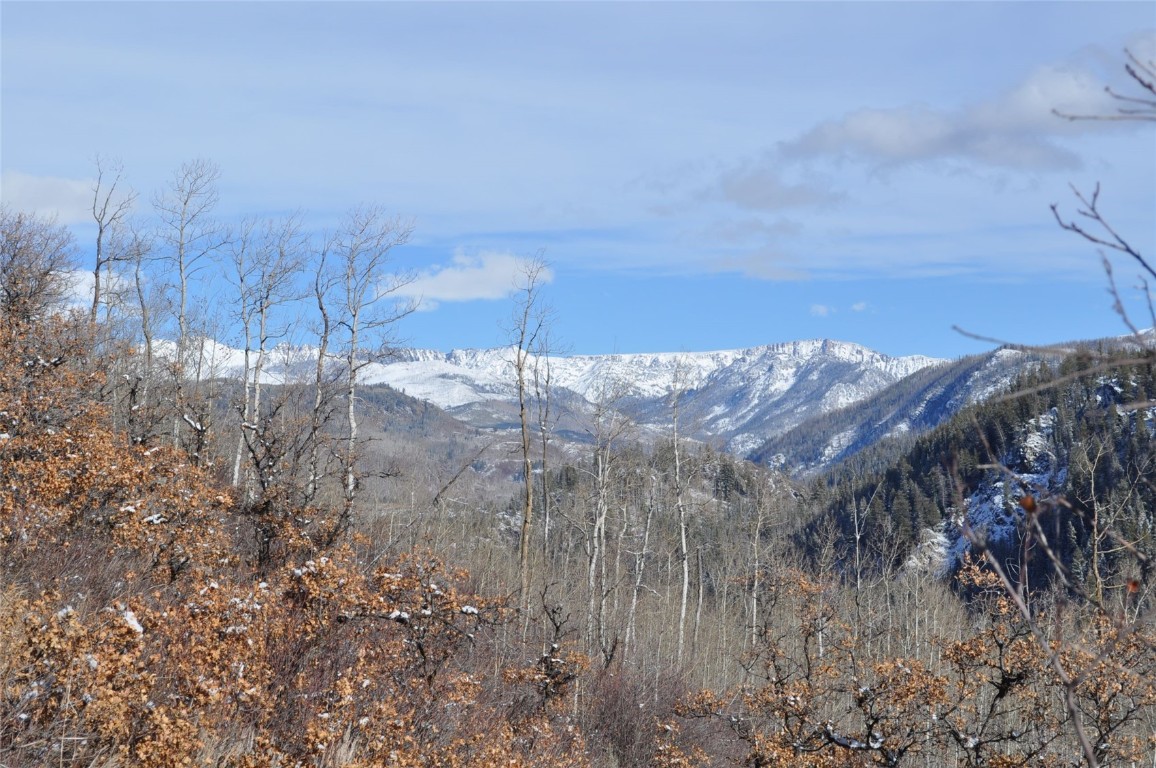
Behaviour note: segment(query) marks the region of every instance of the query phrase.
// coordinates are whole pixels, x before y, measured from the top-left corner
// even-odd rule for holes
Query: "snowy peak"
[[[768,437],[784,432],[808,418],[859,402],[912,373],[941,361],[922,356],[893,358],[855,344],[828,340],[812,340],[754,348],[711,376],[709,386],[696,394],[695,401],[702,403],[698,411],[708,432],[727,438],[729,449],[740,454],[748,453]]]
[[[527,378],[548,376],[553,393],[580,423],[597,402],[612,403],[641,425],[665,430],[672,420],[671,393],[678,391],[684,433],[725,445],[731,451],[743,454],[810,417],[858,402],[917,371],[941,361],[922,356],[892,358],[856,344],[820,339],[710,352],[681,352],[527,357]],[[517,402],[516,348],[503,347],[488,349],[457,349],[447,352],[425,349],[398,348],[386,360],[365,365],[358,374],[363,385],[385,384],[405,394],[432,403],[484,428],[508,422],[508,408]],[[244,376],[245,358],[242,352],[206,339],[193,342],[185,352],[201,378]],[[317,350],[299,347],[279,347],[266,354],[261,375],[267,383],[278,384],[311,375]]]
[[[671,421],[670,393],[681,390],[684,411],[700,437],[724,440],[732,451],[744,452],[810,416],[852,404],[921,369],[942,361],[922,356],[893,358],[852,343],[821,339],[709,352],[657,353],[557,356],[527,359],[528,370],[546,371],[547,364],[552,388],[588,404],[612,398],[638,422],[659,427]],[[452,411],[484,403],[510,402],[517,397],[514,348],[452,350],[446,354],[430,350],[399,350],[395,361],[366,368],[365,383],[383,383]]]

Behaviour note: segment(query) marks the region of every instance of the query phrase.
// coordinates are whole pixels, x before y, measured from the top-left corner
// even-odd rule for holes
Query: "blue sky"
[[[961,355],[991,347],[956,333],[951,326],[1027,344],[1122,333],[1095,249],[1055,227],[1048,205],[1074,211],[1069,183],[1086,190],[1101,182],[1103,209],[1140,250],[1156,256],[1156,124],[1063,121],[1051,109],[1097,114],[1114,109],[1103,85],[1125,86],[1123,50],[1156,59],[1156,11],[1151,3],[372,3],[27,3],[1,3],[2,76],[0,156],[5,204],[57,215],[87,244],[92,231],[85,218],[96,153],[119,159],[143,202],[190,158],[210,158],[222,169],[220,218],[302,211],[309,227],[322,232],[356,204],[376,202],[414,221],[414,238],[397,256],[398,267],[416,271],[423,308],[399,329],[412,345],[443,349],[500,344],[516,260],[542,253],[552,267],[542,295],[555,309],[553,337],[576,353],[724,349],[823,336],[857,342],[890,354]],[[1116,276],[1140,324],[1148,324],[1133,265],[1117,260]]]

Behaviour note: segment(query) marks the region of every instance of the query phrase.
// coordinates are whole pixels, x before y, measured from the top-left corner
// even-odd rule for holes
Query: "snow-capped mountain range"
[[[706,439],[740,455],[811,417],[857,403],[920,370],[944,361],[924,356],[891,357],[852,343],[828,340],[809,340],[722,351],[530,357],[527,362],[527,377],[548,372],[555,413],[579,431],[585,415],[599,402],[618,408],[644,427],[665,429],[673,422],[672,392],[682,391],[679,401],[680,430],[686,435]],[[508,426],[517,396],[514,348],[452,350],[397,349],[387,362],[372,362],[359,370],[362,385],[385,384],[409,396],[432,403],[473,426],[485,428]],[[243,352],[206,339],[189,350],[199,361],[200,376],[242,377],[244,369]],[[316,351],[306,348],[276,349],[265,358],[263,378],[273,384],[309,376]]]
[[[852,343],[827,340],[811,340],[733,350],[705,352],[556,356],[541,360],[530,358],[527,368],[544,372],[548,362],[550,381],[556,399],[571,409],[610,400],[642,425],[662,427],[672,422],[672,392],[681,391],[680,419],[684,433],[724,441],[729,451],[743,453],[811,416],[855,403],[923,368],[943,361],[924,356],[890,357]],[[466,418],[483,410],[478,405],[512,403],[517,396],[513,349],[455,350],[448,353],[417,349],[399,351],[396,362],[371,365],[364,370],[364,383],[383,383]]]

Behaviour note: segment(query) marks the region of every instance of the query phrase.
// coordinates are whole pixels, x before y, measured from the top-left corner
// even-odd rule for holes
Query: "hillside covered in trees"
[[[857,535],[874,553],[890,552],[890,567],[898,566],[919,542],[921,530],[935,529],[958,536],[970,512],[973,527],[976,489],[1006,486],[1003,515],[1022,518],[1021,500],[1031,495],[1063,499],[1039,522],[1046,526],[1053,553],[1082,583],[1089,558],[1100,558],[1104,551],[1146,564],[1151,557],[1152,461],[1152,371],[1149,351],[1124,351],[1117,345],[1054,357],[1018,379],[1009,393],[963,410],[931,432],[900,444],[878,443],[848,460],[811,485],[814,499],[849,541]],[[1019,537],[989,543],[1004,548],[1006,558],[1018,557]],[[1104,546],[1105,529],[1137,547]],[[1031,565],[1044,578],[1052,566],[1035,558]]]

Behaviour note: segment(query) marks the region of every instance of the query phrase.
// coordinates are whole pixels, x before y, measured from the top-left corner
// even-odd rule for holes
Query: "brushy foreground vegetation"
[[[0,620],[0,762],[7,766],[64,765],[577,765],[583,752],[580,736],[555,714],[573,663],[563,649],[539,665],[497,667],[490,652],[494,624],[506,620],[502,602],[475,597],[461,587],[465,578],[419,552],[383,560],[364,537],[331,535],[337,517],[319,508],[255,512],[172,447],[132,445],[109,425],[109,410],[98,403],[103,381],[80,325],[54,318],[30,326],[7,318],[0,333],[2,423],[0,520],[3,566]],[[255,525],[276,541],[265,558],[254,557]]]

